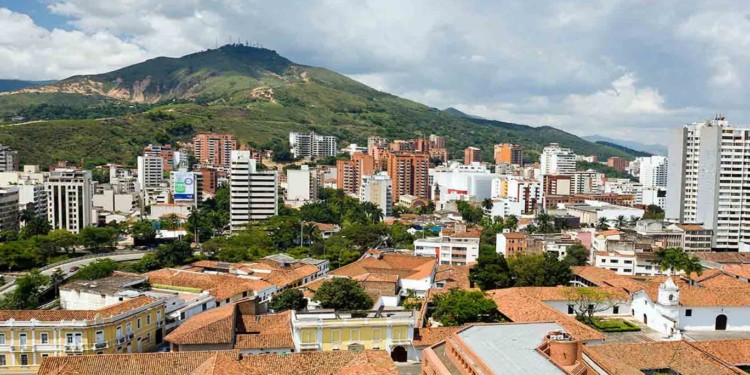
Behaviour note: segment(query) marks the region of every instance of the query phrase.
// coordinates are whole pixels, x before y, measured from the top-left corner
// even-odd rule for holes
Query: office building
[[[475,162],[481,162],[481,160],[480,149],[475,147],[467,147],[464,151],[464,164],[468,165]]]
[[[250,222],[264,219],[278,214],[278,201],[277,178],[275,171],[257,171],[256,162],[249,151],[231,151],[230,197],[230,223],[232,231],[240,230]]]
[[[363,177],[360,198],[360,202],[369,202],[374,204],[380,208],[385,218],[386,217],[392,217],[393,196],[391,180],[387,173],[382,172],[375,175]]]
[[[629,167],[629,161],[623,158],[619,157],[610,157],[607,161],[607,165],[618,171],[623,172]]]
[[[713,230],[714,236],[713,247],[722,250],[738,250],[744,243],[750,243],[750,201],[744,198],[745,185],[750,168],[750,160],[744,156],[750,152],[750,128],[739,128],[732,126],[722,117],[717,117],[711,121],[687,125],[675,131],[669,145],[668,182],[666,212],[667,220],[683,223],[698,223],[708,230]]]
[[[92,216],[93,189],[91,172],[86,170],[61,169],[50,172],[46,185],[48,206],[47,215],[48,221],[53,229],[65,229],[73,233],[77,233],[83,228],[93,223]]]
[[[195,157],[202,166],[219,167],[228,168],[230,164],[231,152],[237,149],[238,143],[231,134],[204,133],[196,135],[193,139],[193,149]]]
[[[496,164],[502,163],[523,166],[523,147],[519,145],[513,144],[503,143],[505,144],[498,144],[494,146],[494,160]]]
[[[19,170],[19,165],[18,152],[14,150],[7,146],[0,145],[0,172],[13,172]]]
[[[318,187],[317,170],[310,169],[308,165],[303,165],[298,169],[287,169],[287,182],[286,197],[287,201],[295,202],[301,204],[312,201],[317,200],[318,194]]]
[[[389,153],[387,162],[388,166],[387,168],[393,187],[393,201],[397,202],[401,195],[411,195],[417,198],[430,198],[429,171],[429,155],[421,153]]]
[[[667,157],[654,155],[654,156],[638,158],[639,170],[639,181],[644,188],[667,188],[668,161]]]
[[[143,156],[137,156],[138,181],[141,189],[149,190],[161,187],[164,181],[164,159],[159,155],[152,155],[146,154]]]
[[[561,146],[556,143],[551,143],[549,146],[545,147],[540,157],[540,171],[541,175],[570,175],[574,173],[576,169],[576,154],[573,153],[571,149],[559,147]]]
[[[295,132],[291,132],[289,135],[289,142],[292,155],[295,158],[308,160],[314,158],[334,156],[338,154],[337,139],[335,136],[326,136],[318,135],[314,132],[310,132],[309,134],[304,134]]]

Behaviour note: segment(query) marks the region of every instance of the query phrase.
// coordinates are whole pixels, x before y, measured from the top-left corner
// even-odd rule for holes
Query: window
[[[341,341],[341,331],[339,330],[332,330],[331,333],[331,341],[334,343],[340,343]]]
[[[148,333],[146,336],[146,343],[151,343],[151,333]]]
[[[619,306],[615,305],[614,307],[613,305],[613,314],[619,314]]]
[[[137,321],[137,325],[136,323],[137,329],[140,329],[142,325],[141,322],[142,322],[141,318],[138,318]]]
[[[202,311],[206,311],[207,309],[207,303],[203,303],[202,306]]]
[[[116,335],[117,339],[120,339],[122,336],[122,328],[123,327],[120,326],[116,327]]]
[[[5,366],[7,365],[6,360],[6,356],[4,355],[0,355],[0,366]]]
[[[571,304],[567,305],[567,313],[569,314],[573,314],[574,312],[574,310],[573,305],[569,305]]]
[[[161,322],[162,318],[161,320],[161,311],[157,311],[157,313],[156,318],[157,322]]]
[[[128,334],[132,333],[132,326],[131,322],[127,322],[126,325],[126,333]]]
[[[351,329],[350,334],[350,341],[360,341],[360,333],[359,329]]]
[[[104,338],[103,331],[96,331],[95,335],[95,339],[97,344],[101,344],[105,342]]]
[[[0,345],[5,345],[5,334],[3,333],[1,334],[0,335]]]
[[[685,312],[685,316],[688,317],[692,316],[692,309],[686,309]]]
[[[40,337],[41,343],[42,344],[48,344],[49,342],[49,334],[47,333],[41,333]]]
[[[316,333],[315,331],[307,330],[309,331],[304,331],[302,334],[302,342],[305,343],[314,343],[316,340]]]
[[[151,324],[151,314],[148,314],[146,317],[146,324],[149,325]]]
[[[19,345],[24,346],[28,344],[28,340],[27,333],[20,333],[19,336]]]
[[[20,357],[21,365],[24,366],[28,366],[28,355],[24,354],[23,353]]]

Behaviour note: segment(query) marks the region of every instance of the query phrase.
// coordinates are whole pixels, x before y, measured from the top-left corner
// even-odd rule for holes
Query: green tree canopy
[[[662,248],[657,251],[656,256],[662,270],[669,270],[671,275],[675,275],[675,271],[682,271],[688,274],[693,273],[693,272],[701,275],[703,271],[703,267],[700,262],[700,259],[683,251],[683,249],[679,247],[673,247],[671,248]]]
[[[118,268],[118,264],[113,260],[106,258],[102,259],[98,259],[79,269],[75,274],[74,279],[81,280],[96,280],[111,276]]]
[[[155,240],[157,234],[150,221],[146,220],[140,220],[131,224],[128,230],[128,232],[133,238],[135,245],[147,245],[152,244]]]
[[[352,279],[340,277],[336,277],[329,281],[323,282],[315,294],[314,300],[319,302],[322,307],[338,310],[366,310],[371,309],[374,303],[372,299],[365,291],[359,283]]]
[[[483,290],[487,290],[510,287],[513,283],[508,263],[503,254],[494,253],[487,255],[482,255],[477,259],[477,263],[470,271],[470,280],[478,287]]]
[[[515,282],[515,286],[548,286],[567,285],[572,277],[572,273],[569,266],[565,262],[559,261],[557,255],[551,253],[537,254],[520,255],[509,259],[509,265]]]
[[[37,270],[33,270],[27,274],[17,278],[15,282],[15,289],[0,300],[0,309],[11,310],[35,309],[39,307],[41,303],[42,293],[45,288],[49,286],[51,282],[50,278]]]
[[[586,265],[587,262],[588,252],[584,246],[580,244],[575,244],[567,247],[567,253],[564,260],[568,265],[573,266],[581,266]]]
[[[434,297],[433,302],[435,309],[431,317],[446,326],[459,326],[467,323],[476,322],[489,322],[496,321],[499,315],[496,303],[479,291],[469,291],[455,288],[444,294],[439,294]]]
[[[295,289],[287,289],[280,293],[275,295],[270,302],[270,306],[275,312],[279,312],[287,310],[292,310],[299,311],[305,309],[308,303],[301,290]]]
[[[89,226],[83,228],[78,235],[78,243],[93,253],[97,253],[110,250],[114,247],[119,233],[117,229],[110,227],[93,227]]]

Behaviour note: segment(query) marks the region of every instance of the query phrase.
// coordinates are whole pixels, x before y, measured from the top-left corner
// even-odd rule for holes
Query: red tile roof
[[[233,338],[234,318],[235,304],[233,303],[203,312],[189,318],[173,331],[166,336],[164,340],[171,343],[181,345],[231,344]]]
[[[157,284],[200,289],[208,292],[220,301],[242,294],[244,292],[258,292],[273,286],[269,283],[262,280],[243,278],[227,274],[209,274],[173,269],[162,269],[145,274],[149,277],[149,282],[153,285]]]
[[[108,318],[146,306],[159,300],[146,296],[139,296],[139,297],[128,300],[97,310],[0,310],[0,321],[6,321],[12,319],[19,321],[28,321],[34,319],[44,322],[70,321],[75,320],[79,321],[88,320],[94,320],[98,316],[102,318]]]
[[[437,263],[436,258],[420,257],[410,255],[394,254],[383,254],[379,257],[366,257],[330,272],[330,275],[352,277],[368,273],[374,273],[398,275],[402,279],[422,279],[431,275]]]

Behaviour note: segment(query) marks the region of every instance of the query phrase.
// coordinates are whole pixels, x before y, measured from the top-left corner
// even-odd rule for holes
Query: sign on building
[[[185,200],[190,201],[195,200],[195,177],[193,173],[189,172],[174,172],[174,176],[173,195],[175,201]]]

